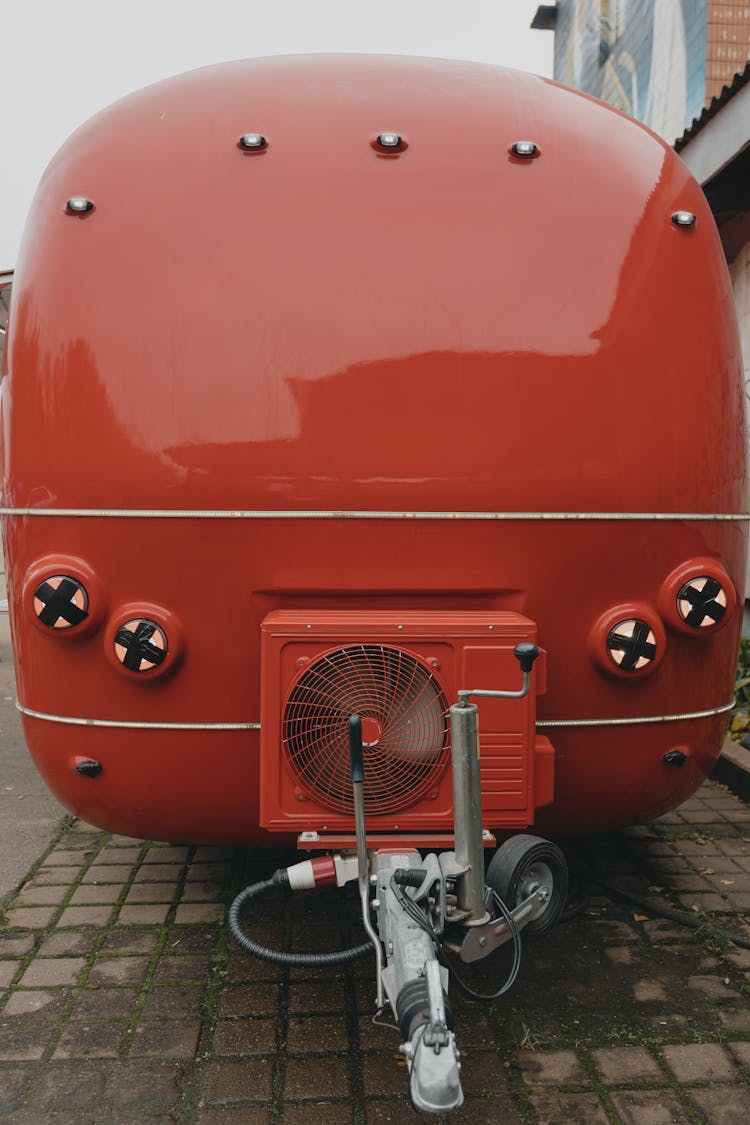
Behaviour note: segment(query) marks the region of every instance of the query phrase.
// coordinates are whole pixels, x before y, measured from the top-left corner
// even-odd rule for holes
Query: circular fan
[[[364,793],[366,811],[377,814],[390,813],[415,803],[436,785],[448,762],[448,704],[439,682],[419,659],[405,651],[379,644],[362,644],[330,651],[317,657],[295,683],[285,707],[282,736],[286,756],[301,788],[315,801],[331,809],[350,813],[353,807],[349,765],[348,720],[353,713],[362,717],[365,774]]]

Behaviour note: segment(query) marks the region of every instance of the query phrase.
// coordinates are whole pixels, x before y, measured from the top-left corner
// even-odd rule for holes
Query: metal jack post
[[[457,907],[466,916],[462,918],[462,925],[480,925],[486,923],[489,917],[485,903],[484,849],[482,835],[481,788],[479,755],[478,706],[469,702],[469,696],[517,699],[525,697],[529,693],[532,667],[540,652],[535,644],[523,643],[516,646],[514,654],[522,669],[522,687],[516,691],[476,689],[458,691],[458,703],[451,706],[450,715],[454,809],[455,855],[456,863],[465,870],[457,881]]]

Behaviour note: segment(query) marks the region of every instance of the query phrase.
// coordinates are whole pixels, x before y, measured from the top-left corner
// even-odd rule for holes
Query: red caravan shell
[[[249,60],[205,69],[155,85],[110,107],[77,131],[47,169],[33,204],[16,275],[3,397],[6,508],[313,511],[327,518],[219,520],[6,516],[5,529],[20,701],[27,709],[54,715],[148,722],[247,723],[259,718],[259,622],[274,609],[516,610],[533,619],[549,659],[549,689],[537,708],[540,722],[638,717],[718,709],[731,698],[746,538],[742,521],[648,519],[656,513],[743,514],[747,507],[738,338],[727,270],[706,200],[683,164],[660,139],[615,111],[536,76],[474,64],[421,59],[316,56]],[[34,758],[58,798],[84,818],[119,831],[165,838],[261,842],[269,837],[257,828],[258,733],[251,730],[171,731],[75,728],[26,716],[25,731]],[[542,728],[556,749],[556,801],[537,821],[545,832],[588,831],[654,817],[684,799],[707,774],[719,750],[725,719],[721,715],[679,722]],[[41,558],[85,559],[104,591],[110,617],[122,606],[164,606],[185,634],[181,660],[162,678],[122,676],[104,650],[107,625],[62,644],[31,625],[20,604],[23,579]],[[734,585],[728,622],[693,636],[669,624],[659,666],[630,680],[592,658],[592,630],[615,607],[659,617],[659,593],[669,575],[698,557],[712,560]],[[339,518],[349,512],[644,513],[644,520]],[[101,759],[105,769],[94,782],[71,769],[74,754]],[[395,155],[371,145],[383,131],[397,131],[409,146]],[[684,768],[664,767],[663,754],[675,746],[690,753]],[[94,201],[87,215],[66,214],[66,200],[77,195]],[[237,147],[248,131],[268,138],[261,152]],[[538,144],[535,160],[508,151],[517,139]],[[677,209],[696,213],[693,230],[670,221]]]

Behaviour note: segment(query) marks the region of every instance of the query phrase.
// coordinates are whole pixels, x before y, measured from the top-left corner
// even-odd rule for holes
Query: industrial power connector
[[[356,853],[338,853],[331,855],[321,856],[295,864],[285,869],[291,891],[305,890],[328,885],[341,886],[358,878],[358,863]]]

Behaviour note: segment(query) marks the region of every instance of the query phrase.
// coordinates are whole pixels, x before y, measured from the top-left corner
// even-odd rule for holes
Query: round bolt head
[[[246,150],[257,151],[264,149],[267,145],[267,140],[265,136],[259,133],[248,133],[241,136],[239,140],[239,147]]]
[[[696,224],[696,215],[692,212],[680,210],[672,214],[672,221],[675,226],[686,228],[693,228]]]
[[[520,140],[515,142],[511,146],[511,151],[516,156],[524,158],[532,158],[538,155],[539,151],[538,147],[534,142],[526,140]]]
[[[65,208],[67,213],[76,215],[85,214],[93,210],[94,206],[93,201],[84,197],[75,196],[67,199]]]

